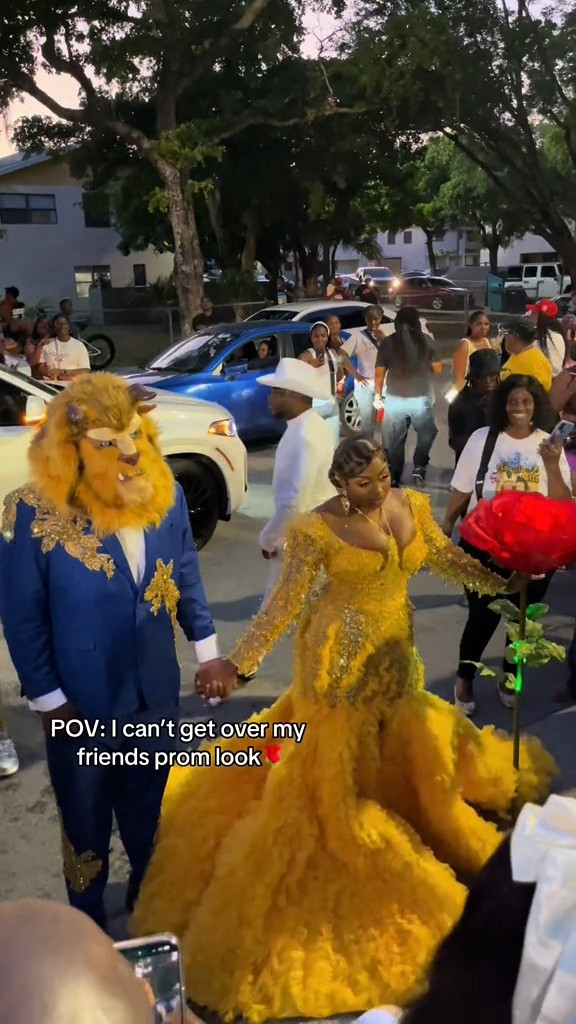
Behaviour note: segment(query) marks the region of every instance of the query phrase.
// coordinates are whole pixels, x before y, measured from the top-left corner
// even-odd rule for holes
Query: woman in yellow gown
[[[281,760],[256,766],[172,768],[165,796],[157,844],[130,926],[135,934],[173,931],[182,941],[188,996],[230,1021],[239,1015],[256,1024],[271,1018],[322,1017],[359,1011],[386,1003],[403,1006],[419,993],[430,957],[461,914],[467,889],[455,876],[476,874],[500,843],[499,831],[474,810],[474,806],[504,815],[519,783],[522,800],[534,800],[546,793],[555,764],[535,738],[523,741],[520,780],[512,769],[511,742],[490,728],[479,730],[454,707],[424,690],[422,665],[413,643],[413,610],[407,593],[409,579],[425,565],[446,579],[494,595],[507,585],[449,542],[434,521],[428,499],[418,492],[391,490],[389,470],[379,448],[367,441],[343,441],[335,456],[333,474],[344,495],[297,520],[289,532],[279,585],[230,656],[242,674],[252,674],[288,627],[298,618],[293,684],[274,705],[250,721],[269,724],[267,738],[215,741],[229,751],[270,746],[274,723],[306,723],[303,741],[280,740]]]

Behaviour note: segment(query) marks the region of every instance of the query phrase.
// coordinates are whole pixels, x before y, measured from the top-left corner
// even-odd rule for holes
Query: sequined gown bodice
[[[449,543],[433,520],[427,498],[415,492],[406,492],[416,527],[415,536],[401,552],[392,537],[386,553],[351,546],[335,534],[317,512],[301,516],[294,524],[288,538],[281,579],[268,605],[232,653],[232,658],[246,674],[254,671],[263,655],[294,618],[298,617],[294,680],[294,689],[311,700],[323,700],[332,706],[341,702],[355,704],[377,700],[383,709],[422,684],[421,664],[413,643],[413,610],[408,595],[409,579],[427,563],[446,578],[461,581],[465,577],[487,586],[490,574]]]

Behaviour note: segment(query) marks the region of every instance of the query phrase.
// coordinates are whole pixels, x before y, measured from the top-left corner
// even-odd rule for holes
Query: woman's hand
[[[558,467],[559,461],[563,450],[563,446],[561,442],[555,440],[551,441],[547,440],[540,445],[538,450],[546,469]]]
[[[452,539],[453,529],[454,529],[454,525],[451,520],[445,519],[441,527],[442,531],[446,537],[450,540]]]
[[[366,386],[369,382],[369,378],[364,376],[356,371],[353,374],[355,381],[362,386]]]

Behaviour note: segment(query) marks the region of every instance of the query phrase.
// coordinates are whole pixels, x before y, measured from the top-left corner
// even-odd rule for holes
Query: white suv
[[[203,548],[212,536],[219,520],[228,520],[244,501],[247,488],[247,453],[244,445],[238,437],[234,420],[223,407],[209,402],[157,392],[154,401],[157,407],[153,413],[161,429],[160,444],[164,455],[186,495],[193,532],[198,549]],[[0,365],[0,507],[6,494],[26,483],[28,478],[27,450],[34,430],[44,417],[45,406],[57,393],[56,389]]]

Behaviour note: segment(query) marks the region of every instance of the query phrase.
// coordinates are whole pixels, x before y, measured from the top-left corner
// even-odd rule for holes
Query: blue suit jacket
[[[98,554],[107,556],[108,570],[90,568],[60,541],[48,551],[42,552],[42,538],[32,533],[37,511],[23,500],[18,501],[12,537],[0,539],[0,612],[5,638],[21,684],[21,694],[32,701],[59,688],[75,704],[82,718],[107,720],[131,714],[143,705],[152,709],[178,706],[181,673],[176,655],[174,629],[170,615],[162,604],[155,615],[145,593],[157,573],[157,563],[173,563],[172,578],[180,594],[177,609],[178,621],[190,641],[200,641],[215,633],[203,588],[184,495],[178,484],[174,504],[159,528],[146,531],[146,568],[141,584],[136,584],[116,535],[100,541]],[[89,522],[83,531],[86,536],[91,532]]]

